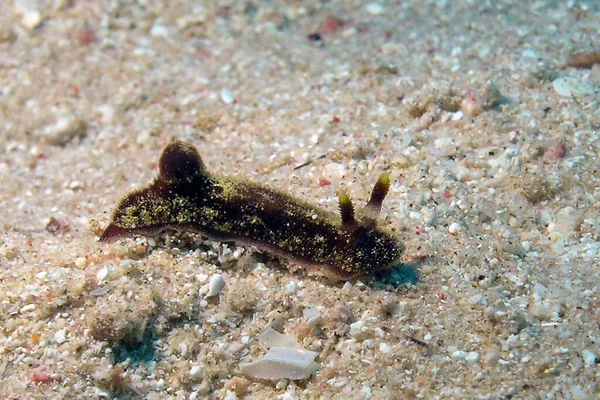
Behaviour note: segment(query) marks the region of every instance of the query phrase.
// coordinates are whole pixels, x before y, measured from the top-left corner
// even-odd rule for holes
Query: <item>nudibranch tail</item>
[[[128,233],[126,229],[120,227],[112,223],[111,223],[103,232],[101,236],[100,237],[100,241],[107,241],[111,239],[125,236]]]

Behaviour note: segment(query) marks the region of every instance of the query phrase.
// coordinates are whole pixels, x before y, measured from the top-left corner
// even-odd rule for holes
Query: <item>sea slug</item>
[[[349,279],[377,271],[397,263],[404,247],[394,236],[377,227],[376,221],[390,186],[389,174],[382,174],[376,183],[368,203],[356,216],[350,196],[343,191],[339,196],[340,215],[335,214],[280,192],[255,183],[238,181],[230,178],[215,175],[207,171],[196,148],[191,144],[174,139],[167,145],[159,159],[159,175],[149,186],[134,191],[121,200],[113,214],[110,223],[101,236],[102,241],[135,234],[149,235],[168,229],[199,232],[217,240],[233,241],[242,245],[252,245],[332,278]]]

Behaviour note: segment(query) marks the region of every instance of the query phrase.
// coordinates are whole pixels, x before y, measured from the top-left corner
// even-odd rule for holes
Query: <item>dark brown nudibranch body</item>
[[[389,188],[389,177],[386,173],[379,177],[368,204],[356,218],[354,208],[348,195],[344,192],[339,196],[340,216],[256,183],[244,182],[214,175],[207,171],[196,148],[190,144],[175,139],[164,150],[159,161],[159,175],[148,187],[132,192],[121,201],[114,212],[111,222],[101,236],[102,241],[135,234],[147,235],[168,229],[199,232],[217,240],[234,241],[243,245],[252,245],[308,267],[320,269],[326,275],[342,279],[348,279],[380,270],[397,262],[404,248],[394,237],[376,226],[376,221]]]

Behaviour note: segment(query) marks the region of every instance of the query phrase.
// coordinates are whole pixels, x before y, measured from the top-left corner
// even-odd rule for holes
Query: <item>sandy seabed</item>
[[[118,398],[175,399],[587,399],[600,398],[599,239],[600,63],[568,66],[571,54],[597,54],[600,46],[600,3],[593,1],[263,1],[167,2],[2,0],[0,6],[0,397],[4,399]],[[358,281],[331,283],[295,265],[248,248],[211,241],[199,234],[166,234],[101,243],[98,239],[120,197],[156,177],[156,162],[162,148],[175,136],[196,145],[210,171],[273,186],[331,211],[337,210],[337,190],[347,190],[360,208],[379,174],[389,171],[392,183],[379,223],[407,246],[400,266]],[[269,327],[317,353],[318,370],[306,380],[259,380],[242,374],[239,365],[265,355],[256,338]]]

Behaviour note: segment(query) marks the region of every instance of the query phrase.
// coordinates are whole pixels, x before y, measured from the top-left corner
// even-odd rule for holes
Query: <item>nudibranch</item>
[[[111,222],[99,238],[104,241],[131,235],[150,235],[167,229],[198,232],[216,240],[230,241],[264,250],[330,277],[341,279],[350,279],[377,271],[397,263],[404,249],[403,245],[392,235],[377,226],[377,218],[390,185],[389,175],[382,174],[375,185],[369,201],[363,209],[356,213],[349,195],[343,191],[339,196],[339,215],[333,213],[259,184],[240,181],[210,173],[205,167],[197,149],[191,144],[174,139],[164,149],[159,160],[159,175],[149,186],[134,191],[121,200],[112,216]]]

